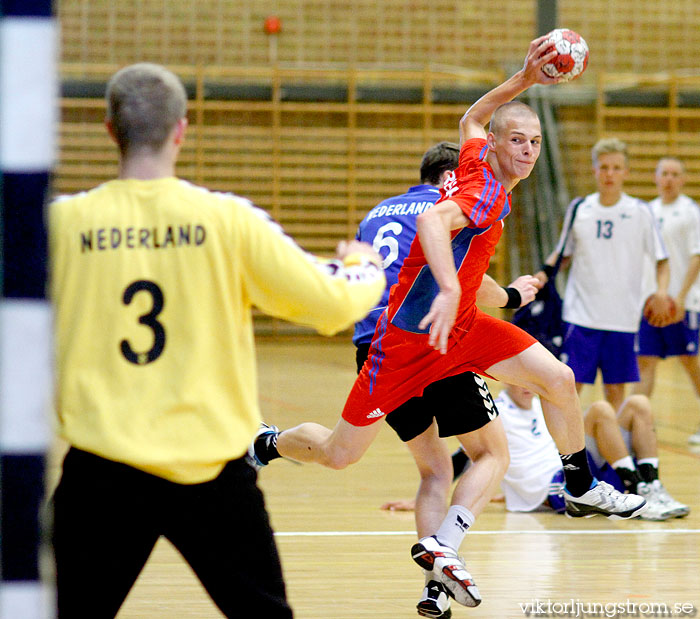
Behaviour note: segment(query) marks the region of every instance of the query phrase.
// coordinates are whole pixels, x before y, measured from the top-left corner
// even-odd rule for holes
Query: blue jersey
[[[397,282],[399,272],[416,234],[416,216],[430,208],[440,197],[440,189],[431,185],[420,185],[412,187],[404,194],[386,199],[372,209],[360,224],[356,235],[357,239],[372,244],[375,250],[381,254],[387,282],[387,286],[379,303],[362,321],[356,323],[353,341],[354,345],[369,344],[373,337],[377,320],[386,307],[391,286]]]

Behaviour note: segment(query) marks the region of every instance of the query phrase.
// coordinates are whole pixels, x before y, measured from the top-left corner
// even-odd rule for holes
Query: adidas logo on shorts
[[[367,419],[371,419],[380,417],[385,415],[385,414],[380,408],[376,408],[371,412],[367,415]]]

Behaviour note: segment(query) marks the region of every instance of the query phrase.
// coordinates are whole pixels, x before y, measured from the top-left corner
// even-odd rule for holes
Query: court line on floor
[[[694,447],[689,448],[687,447],[679,447],[673,444],[667,443],[660,440],[657,445],[660,448],[682,456],[687,456],[696,459],[700,459],[700,453],[689,450]]]
[[[700,534],[700,529],[660,529],[605,530],[510,530],[470,531],[468,535],[484,535],[488,536],[509,535],[628,535],[665,534]],[[284,531],[274,533],[278,537],[337,537],[386,536],[416,536],[416,531]]]

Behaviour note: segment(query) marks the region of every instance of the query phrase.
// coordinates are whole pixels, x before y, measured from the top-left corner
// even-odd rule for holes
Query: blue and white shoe
[[[642,514],[648,507],[647,501],[639,495],[622,493],[606,482],[599,481],[580,497],[573,497],[565,488],[564,495],[566,503],[566,516],[574,518],[584,517],[589,518],[599,514],[613,520],[634,518]]]

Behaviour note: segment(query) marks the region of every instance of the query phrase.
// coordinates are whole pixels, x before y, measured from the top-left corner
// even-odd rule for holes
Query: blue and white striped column
[[[45,460],[51,437],[49,418],[51,385],[51,312],[46,296],[47,249],[44,209],[55,148],[57,85],[56,67],[57,35],[51,0],[0,0],[0,195],[2,211],[0,242],[0,444],[0,619],[43,619],[54,615],[52,587],[42,583],[39,570],[41,539],[40,516],[44,494]]]

